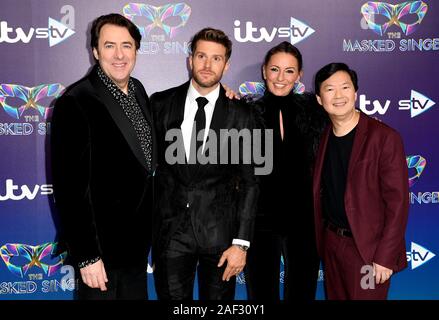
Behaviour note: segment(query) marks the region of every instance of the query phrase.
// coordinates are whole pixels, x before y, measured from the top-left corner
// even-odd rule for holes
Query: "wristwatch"
[[[233,244],[236,246],[241,249],[241,250],[246,252],[249,248],[249,246],[238,244]]]

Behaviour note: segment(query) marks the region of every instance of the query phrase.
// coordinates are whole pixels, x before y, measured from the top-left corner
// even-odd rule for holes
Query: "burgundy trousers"
[[[324,271],[326,295],[328,300],[386,300],[390,283],[390,279],[383,284],[375,284],[374,279],[371,286],[370,274],[363,269],[363,274],[361,269],[366,265],[359,253],[353,238],[338,235],[332,231],[326,228],[324,237],[323,256]]]

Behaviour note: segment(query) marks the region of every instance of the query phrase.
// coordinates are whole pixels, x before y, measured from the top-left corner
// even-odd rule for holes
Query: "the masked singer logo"
[[[187,22],[191,14],[191,8],[184,3],[168,4],[158,7],[141,3],[128,3],[123,9],[123,15],[127,18],[134,22],[134,17],[144,17],[148,20],[149,24],[145,26],[141,26],[137,24],[139,30],[143,37],[148,36],[153,29],[158,28],[162,29],[170,38],[174,38],[178,32]],[[175,18],[179,18],[177,22]]]
[[[419,155],[415,155],[406,157],[407,164],[409,171],[409,188],[413,187],[417,181],[418,181],[426,166],[426,159]],[[439,192],[437,191],[426,192],[420,191],[413,192],[409,192],[409,200],[411,204],[435,204],[439,203]]]
[[[382,2],[368,2],[363,5],[361,9],[361,12],[365,19],[370,29],[381,36],[383,36],[387,29],[393,25],[398,26],[406,36],[412,34],[416,29],[423,19],[429,7],[422,1],[409,1],[394,5]],[[382,15],[388,19],[386,23],[381,24],[375,23],[375,19],[376,15]],[[402,22],[403,16],[406,22],[409,18],[408,15],[413,15],[417,14],[417,20],[410,23]]]
[[[413,156],[407,156],[406,158],[408,169],[415,169],[416,173],[412,176],[409,177],[409,187],[412,187],[417,181],[420,177],[426,165],[426,159],[419,155],[415,155]]]
[[[5,244],[0,249],[0,255],[2,259],[11,273],[18,277],[23,278],[32,267],[40,267],[48,277],[53,276],[62,266],[67,254],[66,251],[56,256],[57,250],[57,243],[44,243],[44,244],[33,246],[25,244]]]
[[[14,84],[0,84],[0,103],[6,113],[14,119],[19,119],[31,109],[36,110],[44,119],[48,119],[50,117],[52,109],[49,105],[49,102],[47,98],[58,98],[64,89],[64,88],[61,84],[55,83],[57,84],[44,84],[34,87],[30,87]]]
[[[142,41],[138,52],[141,54],[156,54],[160,53],[167,54],[183,54],[187,55],[189,50],[188,42],[168,41],[168,39],[174,39],[186,24],[191,14],[191,7],[184,3],[168,4],[156,7],[148,4],[140,3],[129,3],[123,7],[123,15],[137,25],[142,37]]]
[[[239,92],[241,96],[250,98],[250,97],[255,100],[258,99],[264,95],[265,90],[265,86],[263,82],[260,82],[246,81],[239,86]]]
[[[350,52],[389,52],[398,51],[402,52],[425,51],[435,51],[439,50],[439,38],[423,35],[419,38],[414,38],[410,37],[418,30],[426,15],[428,10],[428,5],[422,1],[407,1],[397,4],[391,4],[384,2],[378,2],[370,1],[363,4],[359,10],[362,16],[360,24],[362,29],[371,31],[379,36],[379,38],[353,39],[343,39],[343,51]],[[436,33],[430,28],[430,32],[432,36]]]

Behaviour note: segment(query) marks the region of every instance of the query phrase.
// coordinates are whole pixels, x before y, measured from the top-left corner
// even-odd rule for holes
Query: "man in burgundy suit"
[[[315,89],[318,102],[323,106],[331,119],[331,123],[323,134],[316,159],[313,186],[317,247],[323,262],[325,274],[325,286],[328,299],[386,299],[392,274],[405,268],[407,264],[405,242],[404,236],[408,217],[408,171],[401,137],[395,130],[355,109],[358,86],[356,73],[343,63],[331,63],[317,72],[315,79]]]

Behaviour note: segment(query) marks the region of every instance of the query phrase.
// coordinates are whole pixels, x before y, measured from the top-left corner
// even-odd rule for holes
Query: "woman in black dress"
[[[327,120],[325,114],[316,101],[314,94],[309,93],[297,94],[294,89],[297,85],[302,74],[302,57],[300,51],[288,42],[283,42],[268,51],[262,68],[266,89],[263,97],[252,103],[260,112],[263,129],[273,129],[273,169],[270,175],[260,176],[261,187],[256,220],[255,235],[248,252],[248,260],[246,270],[246,277],[248,296],[250,300],[280,301],[279,287],[281,255],[284,262],[284,300],[313,300],[315,296],[319,264],[315,241],[312,196],[312,165],[320,135]]]

